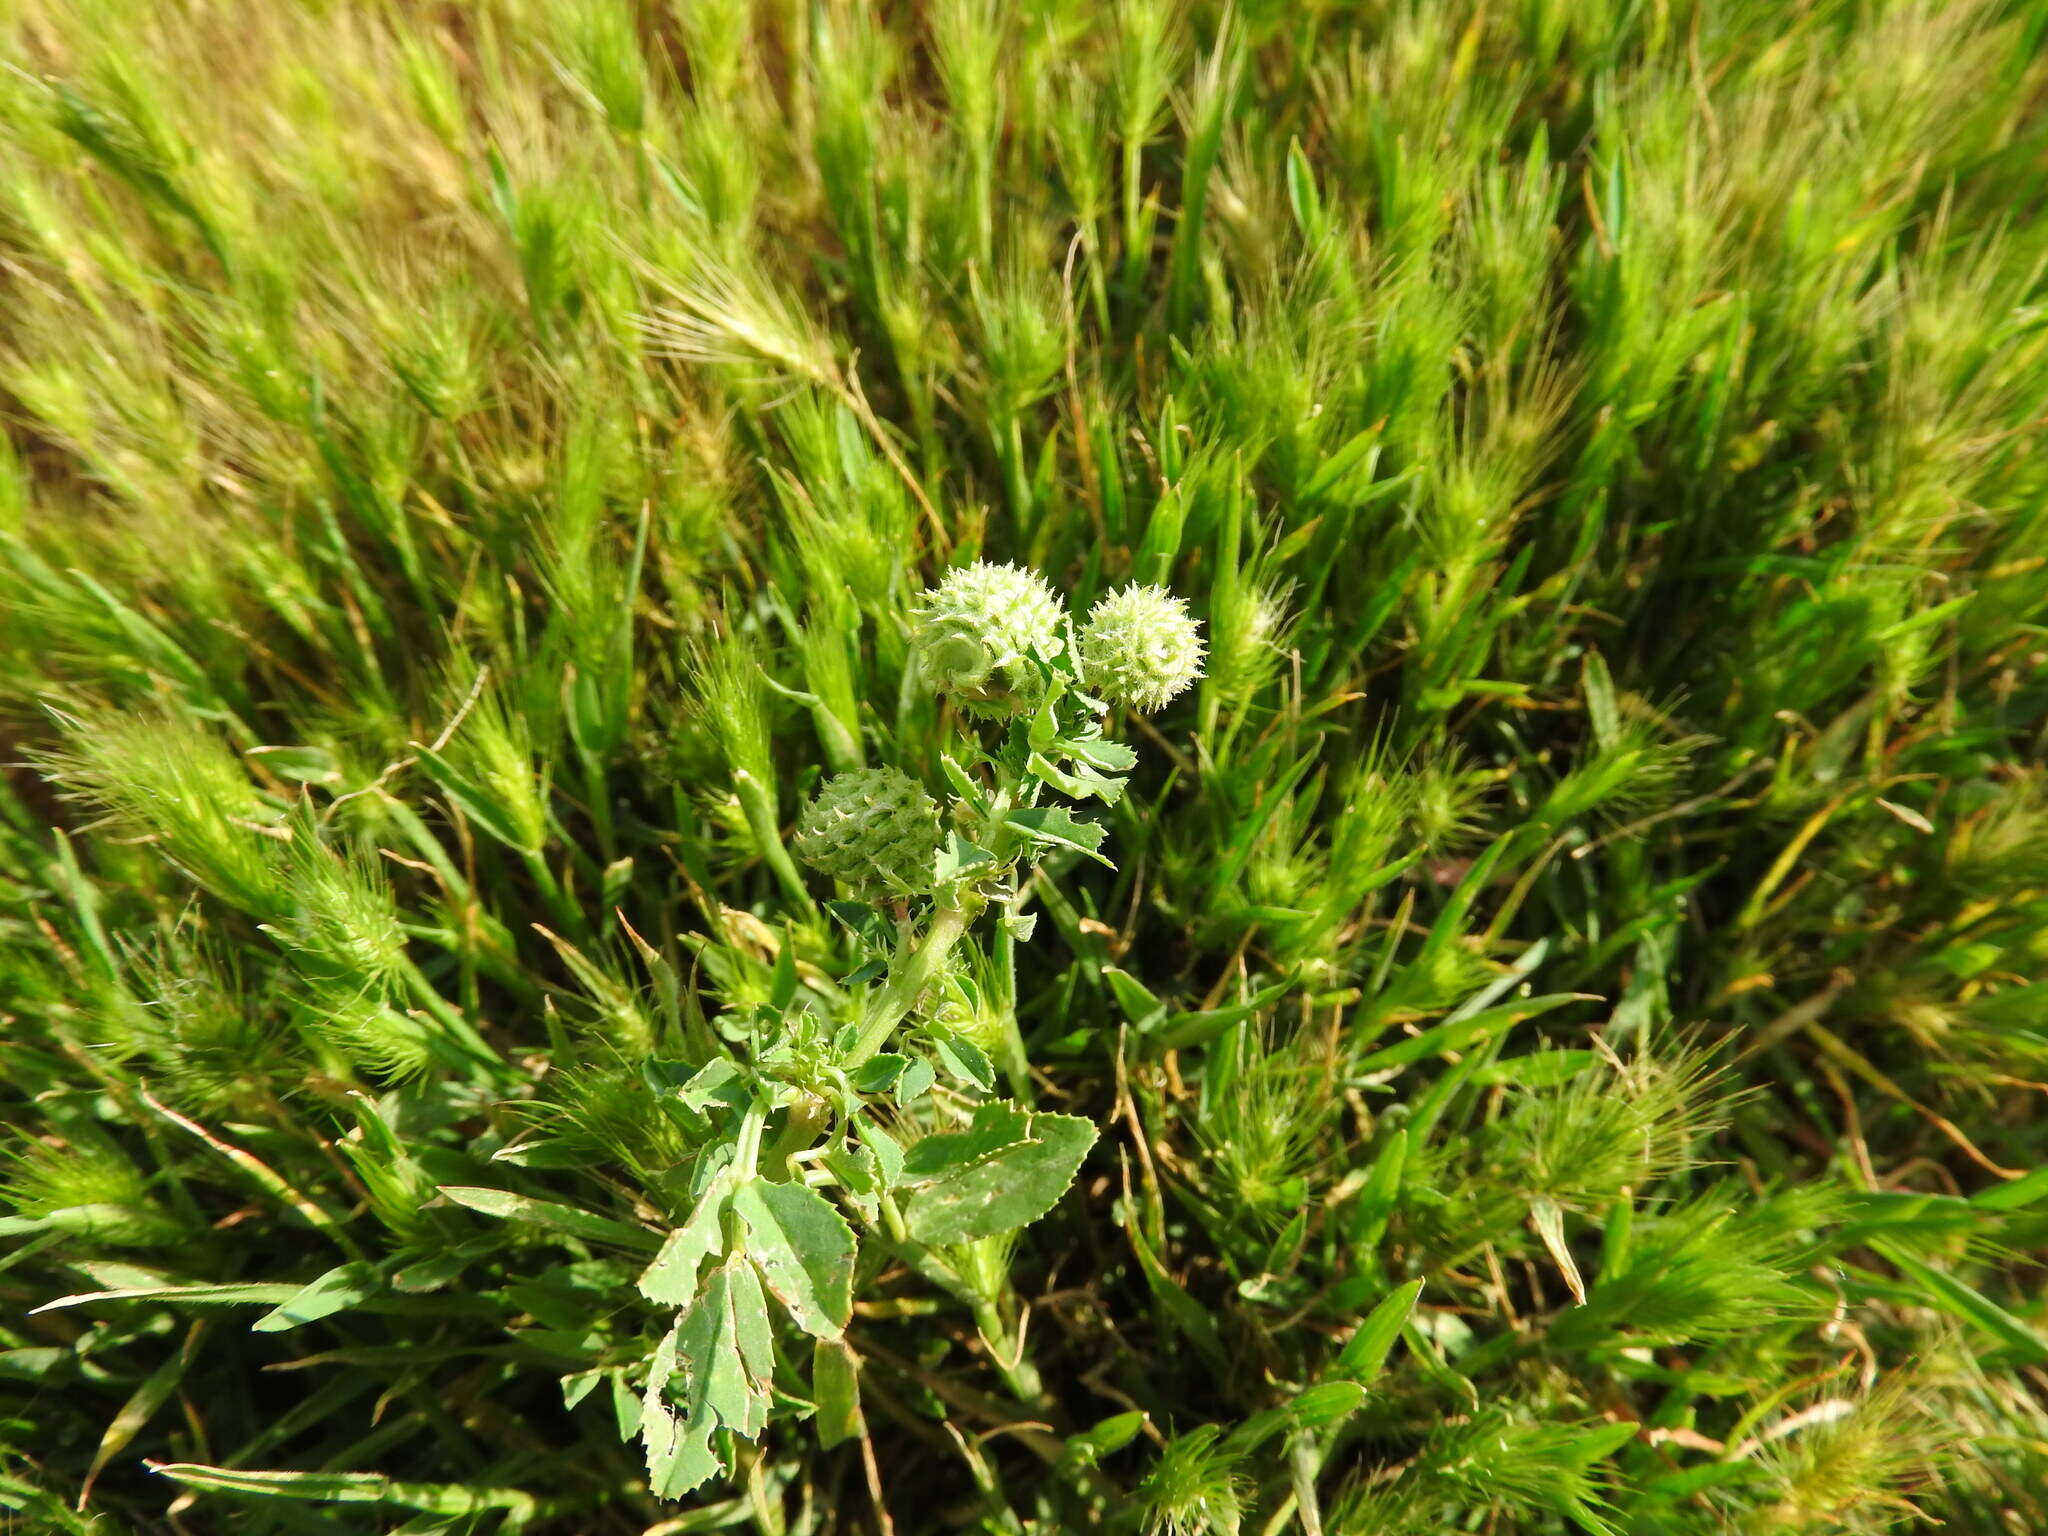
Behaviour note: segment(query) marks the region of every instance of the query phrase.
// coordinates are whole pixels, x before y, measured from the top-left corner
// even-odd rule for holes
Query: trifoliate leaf
[[[660,1497],[676,1499],[723,1470],[711,1442],[719,1428],[753,1440],[765,1426],[772,1394],[772,1340],[765,1300],[754,1266],[738,1256],[710,1272],[701,1299],[686,1311],[656,1351],[643,1399],[641,1426],[653,1491]],[[667,1407],[668,1386],[679,1369],[686,1383],[680,1416]]]

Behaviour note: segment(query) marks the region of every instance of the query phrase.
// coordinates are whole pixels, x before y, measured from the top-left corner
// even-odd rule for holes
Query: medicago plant
[[[980,562],[954,571],[923,597],[912,638],[915,678],[955,701],[996,740],[940,753],[952,799],[945,812],[919,782],[896,768],[860,768],[831,776],[800,816],[795,851],[848,893],[828,905],[860,963],[835,985],[801,980],[788,947],[761,1004],[711,1021],[735,1052],[715,1055],[662,1095],[695,1148],[688,1165],[689,1211],[637,1283],[647,1300],[681,1309],[648,1366],[639,1421],[654,1492],[677,1497],[726,1467],[731,1439],[758,1437],[776,1400],[768,1295],[814,1343],[809,1380],[825,1445],[858,1433],[857,1361],[844,1342],[860,1264],[851,1213],[867,1241],[971,1306],[984,1339],[1023,1402],[1044,1395],[1012,1337],[1003,1242],[1059,1199],[1097,1136],[1089,1120],[1032,1109],[1031,1070],[1011,1005],[1013,946],[1031,937],[1037,860],[1049,848],[1101,858],[1105,829],[1046,797],[1116,804],[1136,756],[1102,731],[1112,704],[1157,710],[1199,677],[1202,642],[1184,603],[1158,588],[1135,585],[1103,597],[1076,638],[1061,604],[1034,573]],[[954,957],[981,913],[994,908],[996,986],[986,995]],[[491,1209],[488,1191],[452,1192]],[[992,1047],[1012,1097],[1000,1098]]]
[[[2048,0],[0,0],[0,1528],[76,1536],[1911,1536],[2040,1536],[2048,1520],[2048,142]]]

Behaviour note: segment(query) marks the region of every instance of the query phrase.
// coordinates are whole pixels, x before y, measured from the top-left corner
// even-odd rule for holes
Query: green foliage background
[[[1453,0],[1440,4],[1001,0],[492,0],[476,5],[3,0],[0,18],[0,962],[0,1506],[28,1531],[1014,1532],[1652,1533],[2048,1530],[2048,1087],[2048,721],[2044,41],[2040,0]],[[972,941],[948,1029],[1023,1036],[1038,1102],[1100,1130],[1075,1186],[1044,1221],[922,1271],[866,1243],[842,1373],[858,1367],[860,1422],[822,1422],[808,1358],[780,1361],[773,1423],[684,1504],[653,1498],[629,1422],[666,1321],[633,1282],[686,1203],[701,1133],[673,1086],[714,1057],[760,1046],[733,1019],[839,994],[855,953],[783,841],[824,771],[890,764],[931,783],[966,727],[904,673],[910,604],[946,566],[981,555],[1040,568],[1076,609],[1130,578],[1188,597],[1212,646],[1200,688],[1125,734],[1142,759],[1105,843],[1117,869],[1056,857],[1031,887],[1036,937]],[[908,1140],[954,1113],[946,1094],[899,1113]]]

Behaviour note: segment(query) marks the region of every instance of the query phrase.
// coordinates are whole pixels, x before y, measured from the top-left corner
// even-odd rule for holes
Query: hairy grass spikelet
[[[1013,565],[978,562],[952,571],[922,597],[912,641],[925,676],[941,690],[956,697],[969,711],[987,718],[1002,718],[1033,706],[1042,695],[1043,683],[1035,663],[1053,661],[1063,652],[1063,606],[1037,574]]]
[[[1203,641],[1185,602],[1157,586],[1133,584],[1103,597],[1094,607],[1077,643],[1085,684],[1105,698],[1150,713],[1164,706],[1202,675]]]
[[[829,778],[801,815],[795,841],[797,856],[818,870],[843,881],[868,898],[912,893],[925,883],[942,834],[936,802],[921,785],[898,769],[886,767],[845,772]]]
[[[1236,1536],[1242,1527],[1248,1490],[1239,1467],[1239,1457],[1219,1443],[1220,1425],[1203,1425],[1171,1442],[1139,1491],[1147,1532],[1155,1536]]]

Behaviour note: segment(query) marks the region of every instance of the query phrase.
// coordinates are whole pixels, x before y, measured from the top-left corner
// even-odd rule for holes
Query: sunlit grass
[[[337,6],[0,0],[0,1400],[0,1508],[46,1531],[1012,1532],[1651,1533],[2044,1530],[2048,1071],[2048,459],[2047,7],[2038,0],[1310,5],[942,0],[920,9],[748,0]],[[633,1431],[669,1320],[635,1282],[716,1173],[700,1069],[759,1056],[861,995],[872,943],[792,851],[798,814],[828,773],[899,768],[945,798],[975,728],[912,665],[917,594],[976,557],[1039,570],[1078,618],[1127,585],[1164,585],[1202,622],[1204,676],[1155,717],[1111,716],[1141,764],[1103,821],[1115,867],[1053,855],[932,982],[926,1025],[997,1057],[1011,1092],[1099,1132],[1073,1190],[1022,1232],[920,1249],[875,1200],[845,1343],[781,1340],[768,1426],[683,1505],[654,1497]],[[785,1123],[791,1169],[853,1210],[867,1141],[818,1151]],[[902,1144],[963,1123],[973,1091],[949,1082],[876,1122]],[[501,1220],[447,1187],[547,1200],[570,1215]]]

